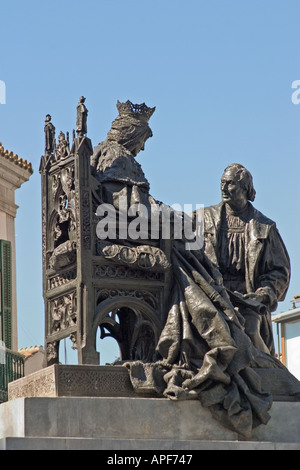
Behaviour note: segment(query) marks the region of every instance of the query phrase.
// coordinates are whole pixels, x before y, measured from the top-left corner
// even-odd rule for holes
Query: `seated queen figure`
[[[156,108],[149,108],[144,104],[138,105],[134,105],[129,101],[122,103],[118,101],[117,106],[119,113],[118,117],[114,121],[105,141],[94,148],[94,152],[91,158],[91,164],[92,170],[101,184],[104,193],[103,197],[106,203],[112,204],[117,207],[119,196],[127,197],[128,206],[139,203],[148,206],[149,202],[149,184],[140,165],[135,158],[140,151],[144,150],[145,142],[152,136],[152,132],[148,124],[148,121]]]

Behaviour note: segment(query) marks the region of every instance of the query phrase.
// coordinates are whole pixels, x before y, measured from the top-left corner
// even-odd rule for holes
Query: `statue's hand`
[[[257,302],[267,305],[269,304],[270,300],[268,295],[263,293],[263,292],[256,293],[252,292],[254,293],[249,293],[244,295],[244,298],[247,299],[255,300]]]

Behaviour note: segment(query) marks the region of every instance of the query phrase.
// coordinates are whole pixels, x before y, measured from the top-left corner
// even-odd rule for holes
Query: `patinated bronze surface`
[[[87,134],[87,119],[88,111],[84,103],[85,103],[85,97],[81,96],[78,103],[77,108],[76,129],[77,134],[81,137],[86,134]]]
[[[45,154],[50,154],[54,151],[55,147],[55,128],[52,123],[51,121],[51,117],[48,113],[45,118],[45,125],[44,129],[45,135]]]
[[[239,308],[245,319],[245,330],[250,337],[255,346],[271,354],[275,354],[273,339],[271,319],[271,312],[276,310],[278,302],[284,300],[289,285],[290,275],[290,261],[287,251],[274,222],[253,207],[251,203],[255,197],[255,192],[251,175],[248,170],[239,164],[233,164],[225,169],[221,182],[222,202],[218,205],[205,208],[205,252],[221,272],[225,286],[229,293],[232,303]]]
[[[181,237],[175,237],[175,220],[183,216],[172,212],[170,237],[162,237],[164,223],[160,223],[153,238],[149,216],[153,207],[157,211],[169,209],[150,194],[150,186],[136,157],[152,133],[148,122],[155,109],[127,102],[117,104],[118,114],[105,140],[93,149],[90,140],[85,136],[86,124],[78,128],[78,137],[74,138],[70,152],[57,153],[46,150],[41,162],[43,206],[43,251],[44,293],[46,309],[46,342],[49,364],[58,363],[58,343],[63,338],[69,336],[78,352],[79,364],[99,364],[99,358],[95,346],[96,335],[99,330],[102,338],[109,335],[116,339],[120,347],[120,362],[127,366],[135,391],[173,399],[196,399],[211,410],[212,414],[225,425],[249,438],[254,425],[268,422],[272,398],[272,384],[280,374],[281,385],[279,396],[300,397],[300,384],[277,359],[251,337],[245,326],[245,306],[259,306],[269,312],[285,293],[289,275],[288,257],[282,243],[282,254],[269,258],[268,248],[264,249],[265,258],[264,266],[277,264],[268,281],[266,272],[260,274],[259,283],[254,260],[252,277],[244,265],[243,251],[235,259],[231,243],[240,243],[225,231],[223,239],[230,261],[222,258],[222,264],[212,257],[207,240],[205,248],[187,249],[185,231]],[[256,258],[261,240],[280,239],[274,225],[253,209],[247,199],[246,219],[236,219],[244,231],[243,250],[250,248],[245,234],[251,219],[256,221],[250,234],[257,234]],[[227,284],[227,273],[233,271],[244,285],[254,283],[246,292],[237,284],[238,290]],[[140,236],[136,237],[129,230],[139,219]],[[262,387],[261,375],[265,371],[271,372],[269,382]],[[117,224],[111,223],[108,213],[117,216]],[[278,270],[279,274],[274,286],[271,282]],[[239,190],[239,204],[243,197]],[[262,336],[265,345],[266,337]]]

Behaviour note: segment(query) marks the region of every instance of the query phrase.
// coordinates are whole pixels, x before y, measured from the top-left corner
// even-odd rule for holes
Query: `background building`
[[[276,327],[277,339],[277,348],[280,360],[299,381],[300,379],[300,295],[297,295],[292,302],[292,307],[290,310],[279,313],[272,316],[272,320]]]
[[[1,275],[1,308],[0,317],[1,321],[0,338],[5,344],[7,348],[17,350],[17,312],[16,289],[16,266],[15,243],[15,219],[18,207],[15,203],[15,190],[19,188],[24,182],[29,180],[30,176],[33,172],[32,165],[12,152],[5,149],[0,142],[0,253],[1,259],[0,263]]]
[[[30,176],[33,172],[32,165],[12,152],[5,149],[0,142],[0,347],[0,402],[7,400],[7,392],[8,382],[16,379],[24,375],[24,357],[17,352],[18,347],[17,324],[16,265],[15,236],[15,219],[18,207],[15,203],[15,190],[19,188],[24,182],[29,180]]]

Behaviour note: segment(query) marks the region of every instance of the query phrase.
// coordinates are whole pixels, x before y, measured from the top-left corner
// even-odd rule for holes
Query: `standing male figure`
[[[81,96],[78,103],[77,108],[76,129],[77,132],[79,136],[83,136],[88,133],[87,132],[87,119],[88,111],[84,103],[85,103],[85,97]]]
[[[45,125],[44,129],[45,135],[45,154],[50,155],[55,149],[56,144],[55,143],[55,128],[51,121],[51,115],[47,114],[45,118]]]
[[[274,222],[255,209],[251,203],[255,197],[252,176],[248,170],[240,164],[232,164],[225,169],[221,181],[222,203],[205,208],[204,213],[205,251],[209,258],[219,269],[223,277],[224,284],[234,305],[239,308],[245,319],[245,331],[256,347],[274,355],[274,346],[271,319],[271,312],[276,310],[278,301],[284,300],[290,279],[290,260],[284,244]]]

